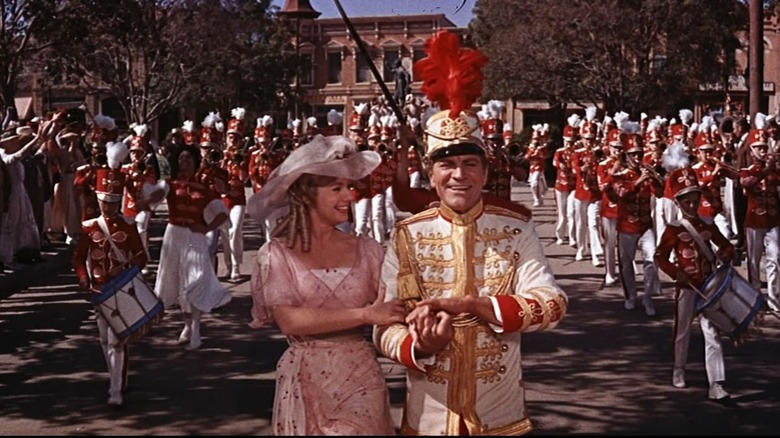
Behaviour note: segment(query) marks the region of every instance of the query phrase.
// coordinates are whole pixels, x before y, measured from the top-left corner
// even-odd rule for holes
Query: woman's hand
[[[407,313],[403,301],[397,299],[386,302],[376,302],[365,308],[365,319],[367,324],[383,325],[387,325],[395,323],[403,323]]]

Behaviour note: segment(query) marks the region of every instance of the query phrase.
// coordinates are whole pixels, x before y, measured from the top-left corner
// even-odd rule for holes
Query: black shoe
[[[712,401],[721,405],[727,408],[739,408],[739,406],[737,402],[733,400],[730,396],[727,396],[722,398],[713,400],[711,399]]]

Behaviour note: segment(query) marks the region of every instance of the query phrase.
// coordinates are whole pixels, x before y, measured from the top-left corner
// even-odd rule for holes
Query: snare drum
[[[164,312],[163,303],[145,281],[140,270],[137,266],[130,266],[103,286],[100,293],[92,296],[90,300],[115,333],[120,343],[124,343],[139,338],[148,331],[151,327],[162,319]]]
[[[730,336],[735,336],[746,330],[763,306],[763,297],[760,291],[755,289],[730,265],[722,265],[706,279],[700,291],[703,296],[697,294],[695,298],[695,305],[696,313],[704,315],[722,332]]]

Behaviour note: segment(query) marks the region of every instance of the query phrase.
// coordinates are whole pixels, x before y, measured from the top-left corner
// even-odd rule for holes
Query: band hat
[[[261,221],[268,217],[273,217],[275,212],[282,209],[287,209],[289,202],[289,188],[304,174],[309,174],[354,180],[359,180],[370,174],[381,162],[381,156],[373,151],[365,151],[359,152],[354,142],[346,137],[339,135],[324,137],[319,133],[309,142],[292,151],[288,157],[272,172],[266,184],[257,192],[250,197],[247,203],[247,212],[256,220]]]
[[[673,170],[668,176],[670,191],[674,193],[674,197],[677,198],[685,194],[692,192],[701,192],[701,190],[695,171],[688,166],[687,166]]]

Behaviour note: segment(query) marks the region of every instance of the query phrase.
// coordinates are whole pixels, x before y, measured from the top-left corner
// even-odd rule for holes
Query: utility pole
[[[763,73],[764,69],[763,50],[763,0],[749,0],[749,82],[748,86],[749,90],[749,113],[751,118],[751,122],[755,120],[755,114],[762,111],[763,89]]]

